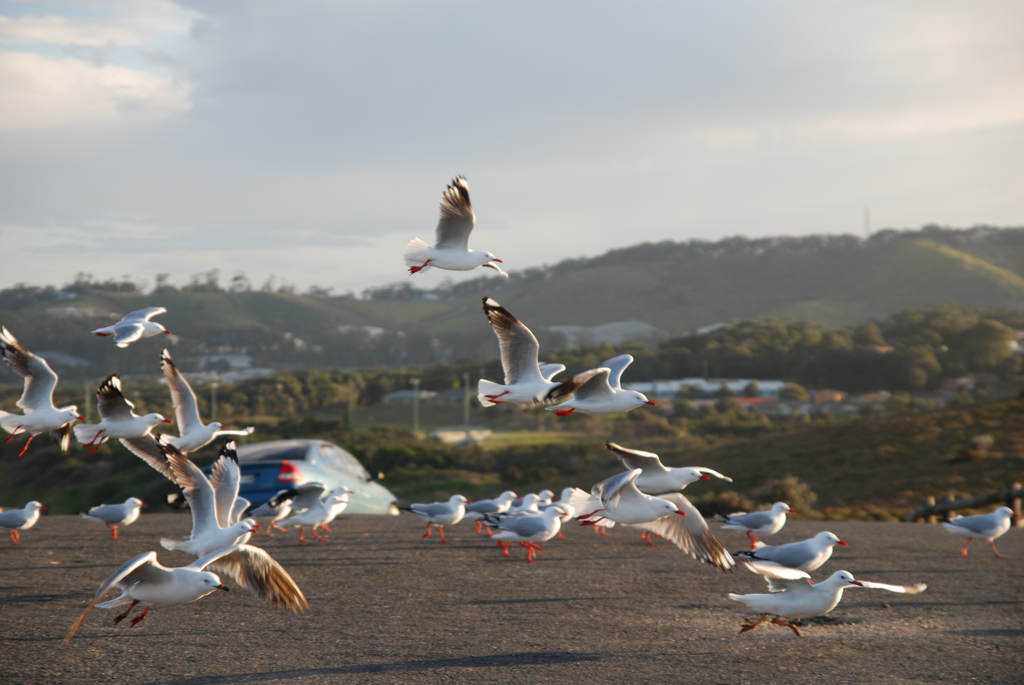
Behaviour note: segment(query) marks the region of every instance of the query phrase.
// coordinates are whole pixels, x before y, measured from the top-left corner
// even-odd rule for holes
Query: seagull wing
[[[526,380],[542,380],[539,365],[539,344],[532,331],[491,297],[483,297],[483,310],[498,340],[504,374],[504,381],[506,385],[514,382]]]
[[[326,490],[325,486],[320,483],[313,482],[301,485],[283,492],[280,492],[274,496],[275,506],[288,499],[292,499],[292,508],[295,513],[312,507],[319,503]]]
[[[555,402],[565,399],[574,393],[578,398],[583,399],[613,392],[608,380],[609,368],[599,367],[581,372],[561,383],[546,394],[544,400],[546,402]]]
[[[134,405],[124,397],[120,377],[116,374],[109,374],[97,390],[97,408],[102,419],[109,420],[127,420],[135,416],[133,411]]]
[[[65,638],[65,643],[69,642],[84,622],[86,618],[102,597],[113,587],[120,584],[130,585],[140,581],[148,583],[153,582],[159,583],[168,580],[170,576],[168,570],[160,565],[157,560],[155,551],[149,551],[132,558],[118,569],[101,584],[90,603],[69,630]]]
[[[190,505],[193,523],[191,536],[193,539],[200,536],[205,532],[218,526],[219,519],[215,492],[210,482],[200,469],[185,455],[170,445],[163,445],[167,459],[174,475],[174,480],[178,484]]]
[[[241,478],[234,441],[224,445],[217,460],[212,467],[209,481],[214,491],[216,515],[218,525],[222,528],[226,528],[232,525],[231,517],[239,491]]]
[[[566,369],[566,365],[559,363],[541,363],[539,365],[540,373],[543,379],[550,381],[556,375],[557,375]]]
[[[927,590],[927,584],[923,583],[919,583],[907,586],[903,585],[896,585],[867,581],[857,578],[860,585],[865,588],[886,590],[891,592],[909,594],[917,594]]]
[[[685,553],[696,559],[713,565],[723,571],[730,571],[735,565],[735,561],[728,551],[712,533],[698,509],[681,493],[669,493],[658,496],[675,504],[679,510],[684,512],[686,516],[671,515],[665,516],[650,522],[638,524],[643,528],[662,536],[669,540]]]
[[[602,503],[606,508],[613,505],[622,497],[638,497],[642,495],[635,485],[636,478],[642,473],[642,469],[633,469],[612,476],[594,485],[591,490],[592,494],[600,498]]]
[[[696,466],[694,467],[689,467],[701,473],[707,474],[713,477],[724,480],[728,482],[733,482],[733,479],[721,473],[707,467]]]
[[[617,390],[621,389],[621,376],[624,371],[634,360],[633,356],[629,354],[622,354],[602,362],[601,367],[607,367],[610,371],[609,384],[613,389]]]
[[[141,321],[126,321],[114,325],[113,330],[115,344],[119,347],[126,347],[130,344],[140,339],[146,328]]]
[[[475,223],[475,216],[471,205],[467,180],[460,176],[454,179],[444,192],[440,205],[440,218],[436,231],[436,247],[460,248],[468,251],[468,240]]]
[[[165,379],[169,388],[180,435],[202,426],[198,411],[195,394],[184,376],[179,371],[165,348],[161,353],[160,364]]]
[[[27,412],[47,406],[53,407],[52,395],[58,379],[56,374],[43,358],[29,351],[4,327],[0,327],[0,352],[7,364],[24,378],[24,386],[21,398],[16,402],[17,406]]]
[[[190,564],[190,568],[204,570],[208,568],[216,572],[225,574],[242,587],[253,592],[273,605],[290,609],[297,614],[309,605],[300,588],[284,568],[266,551],[251,545],[243,544],[229,547],[207,555]]]
[[[158,472],[177,485],[178,481],[168,461],[166,454],[168,448],[160,443],[157,439],[149,435],[140,438],[120,439],[121,444],[133,454],[143,460]]]
[[[167,308],[160,306],[151,306],[130,312],[123,317],[121,321],[123,322],[136,321],[144,321],[152,319],[153,317],[167,312]]]
[[[654,453],[645,451],[630,449],[609,441],[605,443],[607,449],[618,454],[621,460],[628,470],[637,468],[647,471],[658,471],[667,472],[668,470],[662,463],[658,455]]]

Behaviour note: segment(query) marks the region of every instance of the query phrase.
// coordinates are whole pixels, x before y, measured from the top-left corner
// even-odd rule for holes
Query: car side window
[[[368,474],[363,467],[354,456],[336,445],[321,443],[319,451],[319,455],[323,464],[328,465],[332,467],[358,476],[364,479],[368,477]]]

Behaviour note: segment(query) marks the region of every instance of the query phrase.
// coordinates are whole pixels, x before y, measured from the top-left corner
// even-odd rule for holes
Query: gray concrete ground
[[[827,622],[806,627],[802,640],[783,627],[765,626],[740,636],[738,627],[748,614],[726,592],[763,592],[763,582],[743,569],[726,574],[686,558],[669,544],[646,547],[635,530],[617,529],[606,539],[573,525],[567,541],[550,541],[535,564],[527,565],[521,548],[509,559],[468,523],[452,528],[449,546],[421,538],[422,528],[413,517],[345,517],[335,522],[330,543],[300,544],[294,534],[258,538],[303,587],[312,607],[300,617],[270,606],[242,591],[216,594],[189,605],[154,609],[138,627],[111,624],[114,611],[95,610],[69,646],[61,640],[100,582],[132,555],[155,548],[166,565],[188,564],[188,556],[159,549],[158,537],[185,535],[189,519],[179,514],[146,514],[115,543],[102,526],[74,517],[48,516],[22,535],[23,548],[0,543],[0,683],[159,683],[508,682],[872,682],[1021,682],[1024,639],[1024,533],[1013,529],[998,544],[1009,559],[995,559],[985,543],[974,542],[968,560],[957,555],[961,541],[936,525],[792,521],[772,542],[790,541],[828,528],[850,542],[815,577],[844,568],[865,579],[894,583],[928,582],[930,590],[916,597],[853,588]],[[743,549],[745,537],[727,530],[718,535],[732,549]]]

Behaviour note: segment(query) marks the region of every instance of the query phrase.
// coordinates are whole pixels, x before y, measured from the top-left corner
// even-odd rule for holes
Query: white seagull
[[[203,472],[182,453],[167,445],[162,446],[171,472],[189,504],[192,517],[192,531],[188,538],[181,540],[161,538],[160,543],[165,549],[183,551],[198,557],[229,546],[246,542],[259,525],[251,518],[239,520],[245,505],[239,502],[240,473],[233,443],[229,441],[212,467],[209,480]]]
[[[118,439],[123,440],[140,439],[150,435],[153,428],[160,423],[173,423],[156,412],[140,416],[134,413],[134,405],[124,397],[120,377],[116,374],[110,374],[101,384],[97,392],[97,406],[101,420],[99,424],[77,424],[73,429],[76,438],[94,453],[101,444],[109,439]]]
[[[45,505],[35,500],[29,502],[21,509],[15,509],[0,511],[0,527],[9,529],[9,536],[13,544],[21,545],[19,531],[29,529],[35,525],[40,515],[39,511],[49,508]]]
[[[555,406],[545,408],[561,416],[567,416],[577,412],[595,414],[607,414],[625,412],[642,405],[655,406],[655,402],[651,401],[641,392],[621,388],[621,378],[623,371],[634,361],[631,354],[623,354],[604,361],[599,367],[582,372],[558,385],[548,393],[545,399],[552,400],[572,394],[571,398]]]
[[[112,336],[117,347],[125,348],[135,341],[161,334],[172,334],[164,326],[157,322],[150,320],[156,316],[167,312],[166,308],[159,306],[151,306],[128,313],[121,320],[111,325],[93,330],[94,335],[103,337]]]
[[[548,397],[549,393],[561,384],[550,380],[566,368],[563,364],[540,364],[539,359],[539,344],[533,332],[491,297],[483,297],[483,310],[498,340],[504,379],[504,385],[484,379],[478,381],[478,401],[485,407],[508,403],[532,405],[559,400],[561,396]]]
[[[118,540],[118,526],[129,526],[137,520],[141,512],[141,508],[146,506],[140,498],[131,497],[118,504],[103,504],[91,507],[87,512],[79,513],[82,518],[102,523],[106,525],[110,531],[113,540]]]
[[[967,549],[971,541],[975,538],[979,538],[988,542],[993,552],[997,558],[1006,558],[996,548],[994,540],[1007,532],[1010,528],[1013,510],[1006,506],[1002,506],[987,514],[954,517],[950,521],[941,523],[948,532],[968,537],[961,551],[961,557],[968,557]]]
[[[325,487],[318,481],[297,486],[274,497],[280,503],[287,499],[291,500],[292,514],[280,521],[280,527],[300,527],[299,542],[311,542],[305,538],[305,527],[310,526],[312,535],[323,543],[329,541],[317,532],[317,527],[326,527],[326,523],[333,519],[332,510],[340,506],[338,513],[347,506],[350,490],[342,487],[328,493]]]
[[[681,510],[677,504],[666,499],[645,494],[636,488],[635,481],[642,471],[640,468],[617,474],[594,485],[591,491],[591,500],[580,507],[576,501],[570,501],[576,510],[586,512],[576,517],[584,525],[591,525],[603,518],[626,524],[647,524],[669,515],[686,516],[686,512]],[[587,504],[597,504],[596,508],[588,508]]]
[[[775,546],[761,545],[753,550],[740,552],[735,555],[742,561],[750,560],[770,562],[783,566],[809,572],[818,568],[831,558],[835,545],[847,546],[847,543],[831,532],[823,531],[812,537],[804,540]]]
[[[171,444],[186,455],[201,448],[220,436],[226,435],[245,436],[254,433],[254,427],[250,426],[240,430],[225,430],[222,423],[215,421],[205,424],[200,419],[195,395],[187,381],[174,364],[166,348],[161,352],[160,363],[163,374],[170,391],[179,433],[178,438],[164,434],[160,440],[166,444]]]
[[[50,431],[55,433],[61,452],[67,454],[72,426],[76,420],[84,420],[74,405],[58,408],[53,405],[53,393],[59,377],[43,358],[29,351],[4,327],[0,325],[0,350],[6,363],[16,372],[24,377],[23,394],[15,404],[24,411],[22,415],[0,411],[0,425],[10,434],[7,438],[8,443],[17,434],[28,433],[29,437],[18,453],[19,457],[24,455],[35,436]]]
[[[507,278],[507,274],[497,265],[503,261],[490,252],[468,249],[468,240],[475,223],[475,216],[471,205],[467,180],[459,175],[448,186],[443,194],[440,206],[440,219],[436,229],[436,241],[433,247],[418,237],[410,240],[403,254],[411,275],[430,267],[461,271],[470,270],[481,266],[491,268]]]
[[[571,516],[572,510],[564,504],[555,504],[538,514],[525,514],[506,516],[488,516],[487,520],[489,527],[494,527],[499,529],[492,537],[503,550],[504,556],[510,557],[508,549],[512,542],[517,542],[527,549],[527,562],[532,563],[538,550],[544,550],[539,544],[554,537],[560,532],[562,521]]]
[[[143,611],[132,619],[131,626],[136,625],[145,618],[151,606],[165,606],[195,601],[217,590],[228,590],[218,575],[206,569],[218,571],[273,605],[290,609],[297,614],[309,605],[301,590],[285,569],[265,551],[250,545],[236,545],[212,552],[183,567],[169,568],[159,564],[155,550],[142,553],[127,562],[102,583],[91,602],[71,627],[65,638],[66,643],[71,640],[94,607],[112,608],[129,603],[127,610],[115,617],[114,622],[118,623],[129,615],[139,602],[145,605]],[[100,603],[100,599],[114,586],[121,592],[115,599]]]
[[[288,495],[292,489],[284,489],[279,491],[266,502],[250,511],[250,516],[257,518],[269,518],[270,520],[265,527],[265,536],[271,536],[271,531],[275,528],[286,533],[286,528],[279,526],[277,522],[287,518],[292,513],[293,503],[293,496]]]
[[[808,574],[800,570],[779,568],[766,569],[765,574],[769,574],[770,592],[766,594],[728,594],[729,598],[743,603],[761,615],[755,622],[742,624],[740,633],[750,631],[767,620],[768,616],[773,615],[772,624],[791,628],[795,634],[802,637],[799,628],[784,618],[796,619],[826,615],[838,605],[846,588],[854,586],[906,594],[916,594],[927,590],[927,585],[923,583],[908,586],[887,584],[855,579],[849,571],[842,570],[834,572],[827,580],[813,584]]]
[[[636,481],[636,487],[647,494],[656,495],[684,490],[689,484],[701,479],[708,480],[712,476],[729,482],[733,479],[707,467],[665,467],[656,453],[627,448],[613,442],[605,442],[606,448],[617,454],[627,469],[643,469]]]
[[[787,513],[793,513],[789,505],[783,502],[776,502],[769,509],[750,513],[742,512],[719,516],[719,520],[723,521],[722,529],[745,531],[747,536],[751,543],[751,549],[756,549],[756,544],[760,536],[769,536],[778,532],[785,526]]]
[[[481,532],[484,515],[504,514],[510,509],[517,495],[514,491],[508,490],[503,492],[496,498],[477,500],[466,505],[464,517],[467,520],[476,520],[477,524],[477,533]]]
[[[465,506],[471,501],[459,493],[451,496],[447,502],[421,503],[415,503],[404,509],[427,521],[427,529],[422,537],[425,539],[431,537],[431,526],[436,524],[442,543],[449,544],[444,535],[443,526],[457,524],[465,515]]]

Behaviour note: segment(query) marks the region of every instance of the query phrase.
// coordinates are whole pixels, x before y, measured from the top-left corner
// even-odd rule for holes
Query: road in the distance
[[[763,583],[744,569],[726,574],[686,558],[669,544],[647,548],[636,531],[618,528],[607,539],[572,525],[567,541],[549,541],[536,564],[526,565],[522,548],[511,561],[468,523],[450,529],[451,545],[421,539],[423,528],[414,517],[342,517],[329,543],[299,544],[296,534],[257,538],[295,576],[312,607],[301,617],[270,606],[243,591],[221,592],[189,605],[154,609],[138,627],[111,624],[115,611],[95,610],[69,646],[61,641],[101,581],[133,554],[156,548],[163,564],[183,565],[189,557],[159,549],[159,536],[184,536],[189,518],[176,514],[145,514],[114,543],[103,526],[71,516],[48,516],[22,535],[23,548],[0,544],[0,683],[220,683],[653,682],[1019,682],[1024,661],[1024,531],[1013,529],[997,543],[1009,559],[996,560],[983,542],[973,542],[969,559],[958,557],[961,539],[926,524],[791,521],[771,542],[791,541],[828,528],[849,542],[815,577],[843,568],[865,579],[901,584],[927,581],[929,590],[918,596],[850,589],[828,625],[811,625],[800,639],[784,628],[765,626],[741,636],[737,630],[747,614],[726,592],[763,592]],[[718,534],[731,549],[743,549],[745,537],[728,531]]]

